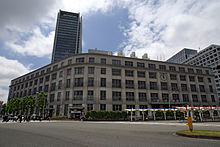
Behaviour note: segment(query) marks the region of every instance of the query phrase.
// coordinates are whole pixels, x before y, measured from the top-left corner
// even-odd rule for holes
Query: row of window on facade
[[[48,73],[52,71],[51,68],[52,67],[48,67],[45,72],[45,70],[41,70],[40,72],[36,72],[35,75],[33,74],[26,76],[26,78],[24,77],[21,79],[15,81],[15,84],[27,80],[31,79],[35,77],[38,77],[39,75],[43,75],[44,73]],[[112,63],[112,65],[121,65],[121,60],[114,60],[113,58]],[[76,63],[84,63],[84,57],[80,58],[76,58]],[[156,69],[156,64],[150,63],[148,65],[149,70],[150,69]],[[125,66],[129,66],[131,67],[133,66],[133,62],[131,61],[125,61]],[[166,65],[159,65],[159,70],[168,70]],[[145,63],[139,62],[137,62],[137,67],[140,67],[145,68]],[[176,66],[169,66],[169,70],[172,71],[177,71]],[[184,67],[177,67],[179,68],[179,72],[186,72],[186,68]],[[187,68],[187,72],[189,73],[193,73],[195,72],[193,68]],[[105,58],[101,58],[100,61],[101,64],[106,64],[106,60]],[[196,69],[196,73],[201,74],[203,74],[203,70],[201,69]],[[90,57],[89,60],[90,63],[94,63],[95,59],[94,57]],[[53,66],[53,71],[58,69],[58,65],[57,64]],[[68,65],[71,64],[72,64],[72,59],[69,59],[68,61]],[[61,62],[61,66],[59,67],[63,67],[64,66],[64,62]],[[205,73],[208,74],[209,74],[209,70],[205,70]],[[14,84],[13,82],[12,84]]]

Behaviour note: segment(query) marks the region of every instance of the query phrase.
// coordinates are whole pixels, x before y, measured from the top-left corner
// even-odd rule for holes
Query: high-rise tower
[[[56,62],[64,58],[72,55],[75,54],[81,53],[82,49],[82,18],[79,13],[74,13],[63,11],[60,10],[57,17],[57,21],[55,35],[53,49],[52,57],[51,62]]]

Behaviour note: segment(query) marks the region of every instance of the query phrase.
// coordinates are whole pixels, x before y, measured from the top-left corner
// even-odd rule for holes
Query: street
[[[169,147],[173,146],[181,146],[216,147],[220,146],[220,141],[218,140],[199,139],[183,137],[175,135],[175,131],[182,129],[187,129],[186,123],[164,121],[160,121],[152,122],[154,121],[144,122],[99,122],[61,121],[52,121],[48,122],[12,123],[0,123],[0,147],[10,147],[19,146],[17,147],[44,146],[46,147],[51,146],[66,146],[87,147],[85,146],[110,147],[116,146],[123,147],[130,147],[161,146],[165,146]],[[214,123],[198,123],[194,124],[194,129],[220,130],[220,125],[219,121]]]

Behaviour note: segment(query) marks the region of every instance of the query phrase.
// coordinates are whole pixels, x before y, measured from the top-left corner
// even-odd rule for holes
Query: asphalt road
[[[220,147],[220,141],[218,140],[199,139],[183,137],[175,135],[174,131],[181,129],[186,129],[186,125],[182,123],[164,122],[148,122],[144,123],[140,122],[135,123],[131,122],[87,122],[67,121],[65,122],[41,122],[19,123],[0,123],[0,147],[29,147],[33,146],[50,147],[54,147],[59,146],[63,147],[67,146],[76,147],[115,147],[147,147],[145,146],[154,147],[174,147],[178,146],[209,147]],[[220,123],[204,123],[202,124],[195,124],[193,128],[198,129],[220,130]]]

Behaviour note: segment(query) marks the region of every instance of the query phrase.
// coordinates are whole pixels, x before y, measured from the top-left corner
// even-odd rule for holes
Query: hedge
[[[88,111],[85,115],[86,119],[97,120],[123,120],[127,118],[127,114],[126,111]]]

